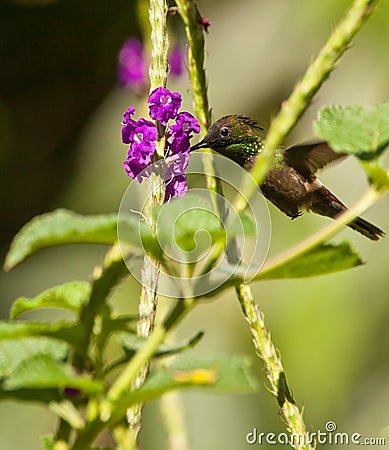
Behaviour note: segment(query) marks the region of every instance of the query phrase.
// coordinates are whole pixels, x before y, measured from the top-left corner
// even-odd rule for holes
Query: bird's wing
[[[293,146],[285,150],[283,154],[287,162],[305,178],[309,180],[309,179],[313,178],[317,170],[323,168],[326,164],[347,156],[347,154],[335,152],[326,142],[315,142],[317,143]]]

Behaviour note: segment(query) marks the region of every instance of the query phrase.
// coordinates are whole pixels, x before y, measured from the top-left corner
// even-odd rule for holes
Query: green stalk
[[[320,245],[326,242],[338,233],[357,217],[360,216],[380,200],[389,191],[388,187],[384,186],[379,189],[371,186],[358,201],[358,202],[325,226],[309,237],[296,245],[280,254],[275,256],[264,264],[264,265],[251,281],[260,281],[267,278],[268,274],[297,258],[314,249]],[[244,275],[238,271],[229,280],[216,290],[213,294],[218,293],[227,288],[235,286],[243,280]],[[215,253],[214,258],[219,256]]]
[[[134,356],[121,373],[110,389],[107,396],[108,401],[111,403],[114,408],[113,402],[119,398],[122,394],[126,392],[134,379],[137,373],[144,364],[151,359],[157,350],[159,345],[165,340],[168,333],[173,327],[178,324],[187,313],[191,310],[195,303],[195,299],[179,299],[171,312],[164,321],[163,323],[157,324],[146,343],[136,352]],[[108,408],[108,414],[111,414],[113,410]]]
[[[204,58],[204,39],[203,32],[197,21],[198,11],[194,2],[190,0],[176,0],[177,7],[185,25],[189,46],[188,53],[189,71],[196,115],[201,123],[203,133],[205,133],[210,123],[210,116],[208,107],[206,78],[203,66]],[[285,380],[284,372],[278,352],[271,341],[269,332],[265,329],[264,317],[255,303],[251,288],[248,284],[241,284],[236,289],[237,296],[246,320],[249,325],[257,355],[264,364],[268,378],[272,387],[272,393],[281,398],[282,388],[286,386],[286,381],[280,386],[280,380]],[[279,401],[282,413],[291,433],[301,433],[306,434],[306,429],[300,412],[295,403],[289,401],[284,394],[285,401]],[[215,181],[215,172],[212,162],[209,162],[205,168],[206,172],[212,174],[207,176],[207,187],[212,191],[222,195],[221,187]],[[227,251],[228,260],[234,260],[237,252],[235,241]],[[302,448],[311,449],[310,445]]]
[[[267,378],[270,384],[270,393],[276,398],[281,410],[282,417],[287,426],[288,432],[293,436],[306,436],[305,442],[297,445],[290,444],[295,448],[303,450],[312,450],[316,445],[310,445],[306,427],[303,420],[303,415],[297,406],[292,396],[286,381],[286,377],[281,360],[279,352],[274,345],[266,328],[264,320],[264,316],[255,302],[250,285],[242,284],[236,288],[240,305],[250,329],[255,350],[258,357],[263,362],[265,369]]]
[[[336,63],[371,12],[376,1],[372,0],[356,0],[344,18],[334,31],[288,99],[282,106],[280,112],[272,122],[265,143],[265,150],[252,169],[252,175],[260,186],[272,162],[276,150],[295,125],[298,119],[308,107],[314,95],[334,68]],[[272,395],[276,397],[281,408],[282,414],[290,432],[295,435],[307,436],[307,432],[302,416],[296,405],[288,387],[279,354],[270,340],[270,336],[265,327],[263,315],[255,304],[250,291],[245,285],[241,285],[238,289],[241,307],[249,324],[257,355],[263,360],[266,370],[267,377],[270,383]],[[282,254],[265,266],[256,279],[259,279],[269,271],[293,258],[310,250],[324,242],[343,228],[351,221],[379,199],[383,193],[371,188],[361,200],[352,209],[341,215],[337,221],[332,223],[292,249]],[[291,445],[297,449],[313,449],[308,438],[304,444],[300,445],[296,443]],[[236,205],[238,210],[243,210],[245,205],[238,201]],[[249,188],[243,192],[249,197],[253,193]]]
[[[169,39],[167,33],[167,20],[168,6],[166,0],[150,0],[149,19],[151,26],[151,62],[149,70],[150,84],[150,92],[161,86],[166,86],[168,70],[168,57]],[[155,323],[155,315],[158,301],[157,292],[160,265],[158,261],[151,257],[145,256],[142,271],[142,288],[139,305],[139,318],[137,326],[137,331],[140,336],[148,338],[153,330]],[[149,194],[147,208],[144,212],[149,221],[152,222],[151,210],[154,205],[163,203],[164,195],[164,187],[163,180],[158,175],[152,175],[148,180]],[[135,443],[141,426],[143,404],[135,404],[127,410],[127,420],[130,428],[134,434],[133,439]],[[146,361],[132,381],[130,389],[135,390],[140,388],[146,380],[149,370],[149,361]],[[161,135],[157,143],[156,153],[160,156],[164,155],[165,137]],[[151,223],[152,228],[155,232],[155,224]]]
[[[162,420],[164,424],[164,427],[167,433],[167,448],[170,450],[188,450],[189,446],[188,437],[186,433],[186,428],[183,413],[182,397],[179,392],[175,391],[167,392],[160,398],[160,402],[162,415]]]
[[[379,0],[354,0],[354,2],[322,48],[301,79],[296,85],[290,97],[283,103],[279,112],[272,121],[264,143],[264,149],[260,157],[256,161],[252,169],[251,174],[258,184],[261,185],[272,163],[276,151],[294,127],[301,116],[307,109],[316,93],[335,67],[339,59],[348,48],[354,36],[360,29],[372,12]],[[242,187],[242,195],[236,199],[235,206],[238,212],[245,210],[246,204],[243,197],[251,198],[255,189],[252,185],[244,185]]]
[[[194,0],[176,0],[177,9],[183,21],[185,28],[188,44],[188,66],[194,110],[200,125],[202,135],[205,135],[211,123],[211,111],[209,107],[207,91],[207,84],[204,66],[204,34],[202,29],[198,22],[200,14]],[[204,170],[210,175],[206,177],[207,188],[214,193],[222,194],[222,188],[220,180],[217,176],[212,159],[213,158],[204,158]],[[212,195],[215,211],[219,211],[217,200],[217,195]],[[207,154],[212,155],[211,149],[204,149]],[[221,210],[219,216],[224,216]]]
[[[258,185],[262,184],[264,178],[272,163],[276,149],[280,146],[297,122],[299,118],[308,107],[313,97],[322,84],[329,75],[355,35],[371,12],[377,0],[356,0],[344,18],[334,31],[288,99],[282,106],[280,112],[272,122],[265,143],[265,150],[254,166],[251,173]],[[272,393],[277,399],[281,409],[283,417],[291,433],[306,436],[306,429],[302,416],[291,395],[287,384],[284,370],[277,350],[270,339],[270,335],[265,326],[264,317],[255,302],[251,289],[249,285],[241,284],[236,290],[242,310],[249,325],[257,355],[264,364]],[[203,69],[204,42],[203,35],[197,23],[197,9],[193,1],[187,0],[176,0],[177,6],[186,27],[189,45],[189,69],[196,114],[203,123],[208,124],[204,119],[209,111],[208,103],[203,101],[206,96],[206,88],[205,73]],[[246,203],[241,199],[251,197],[256,187],[243,185],[243,195],[239,196],[234,206],[239,213],[246,207]],[[301,247],[295,248],[288,257],[293,257],[294,253],[307,251],[322,242],[333,234],[324,232],[320,238],[307,243]],[[349,217],[343,216],[340,222],[332,224],[333,233],[344,227]],[[315,447],[308,444],[309,440],[303,445],[292,445],[298,449],[310,449]],[[196,51],[199,63],[191,65],[191,57]],[[280,265],[285,258],[283,257],[274,263]],[[206,111],[203,105],[207,105]]]
[[[150,91],[152,91],[158,87],[163,86],[165,87],[167,82],[168,68],[168,60],[169,38],[167,32],[167,23],[168,5],[166,0],[150,0],[149,17],[151,28],[151,63],[149,68],[150,86]]]
[[[276,256],[267,263],[255,277],[254,280],[259,280],[267,275],[267,273],[272,271],[294,259],[312,250],[321,244],[327,241],[340,231],[357,217],[363,214],[368,209],[380,200],[386,193],[387,189],[376,190],[374,187],[370,187],[354,206],[343,213],[335,220],[295,246]]]
[[[203,31],[198,22],[199,12],[195,2],[191,0],[176,0],[177,8],[185,27],[186,35],[188,43],[188,65],[194,109],[201,128],[201,133],[205,134],[211,124],[211,113],[208,102],[206,77],[204,67],[204,36]]]

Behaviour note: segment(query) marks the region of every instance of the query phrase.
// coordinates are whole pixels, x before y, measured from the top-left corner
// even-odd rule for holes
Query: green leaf
[[[84,336],[84,332],[83,325],[66,322],[62,322],[52,323],[54,324],[37,322],[0,322],[0,341],[6,339],[17,339],[36,336],[42,336],[54,338],[62,340],[77,348]]]
[[[213,357],[206,357],[198,355],[190,357],[186,355],[175,358],[173,363],[168,366],[162,368],[158,367],[157,371],[151,374],[143,386],[137,391],[129,392],[118,399],[114,406],[115,412],[115,416],[125,410],[130,405],[135,403],[148,401],[160,396],[166,392],[176,389],[180,389],[192,387],[203,387],[211,392],[246,393],[252,393],[257,391],[257,386],[252,377],[249,370],[251,364],[249,359],[243,356],[231,355],[226,356],[220,355]]]
[[[88,300],[91,288],[90,283],[83,281],[76,281],[53,287],[44,291],[36,297],[32,298],[21,297],[16,299],[12,307],[10,315],[13,320],[22,314],[28,311],[41,308],[63,308],[78,312],[80,309]]]
[[[272,268],[272,266],[266,267],[256,276],[255,280],[262,280],[288,278],[303,278],[327,274],[353,268],[363,263],[359,255],[353,250],[348,242],[343,242],[337,245],[329,244],[323,244],[306,253],[299,255],[283,264],[278,264]]]
[[[257,387],[251,375],[249,369],[252,363],[247,356],[233,355],[201,356],[202,355],[185,355],[179,357],[171,364],[161,369],[151,375],[141,389],[145,392],[159,391],[160,389],[173,388],[180,388],[184,386],[206,386],[214,392],[230,392],[249,393],[256,392]]]
[[[160,357],[165,356],[176,354],[192,348],[198,344],[204,334],[203,332],[198,332],[195,336],[183,342],[171,345],[166,344],[162,344],[158,349],[155,354],[156,357]],[[147,339],[135,334],[124,332],[120,332],[116,336],[120,344],[126,353],[130,356],[144,345]]]
[[[389,101],[375,106],[351,106],[345,107],[336,105],[323,108],[319,113],[318,119],[315,124],[315,129],[318,136],[327,141],[335,151],[353,154],[361,159],[373,159],[380,155],[389,143]]]
[[[15,370],[25,361],[38,355],[44,355],[54,361],[62,362],[67,358],[68,352],[68,346],[64,343],[55,339],[51,339],[44,337],[22,338],[18,340],[4,340],[0,342],[0,379],[5,380],[11,378]],[[23,388],[10,391],[4,390],[4,385],[2,385],[0,391],[0,399],[13,399],[23,401],[31,401],[47,403],[60,400],[60,394],[57,388],[53,389],[29,389]]]
[[[220,240],[224,242],[242,234],[255,234],[257,231],[253,218],[246,213],[230,218],[222,223],[213,209],[212,203],[208,198],[193,194],[188,194],[180,198],[173,199],[168,203],[161,206],[155,206],[153,209],[154,220],[157,224],[157,233],[162,249],[174,244],[184,251],[189,252],[196,249],[200,250],[205,247],[208,248],[210,244]]]
[[[88,216],[84,216],[64,209],[59,209],[52,212],[41,215],[34,218],[21,229],[12,242],[11,247],[6,259],[5,266],[5,270],[9,270],[18,264],[26,258],[41,249],[52,246],[71,243],[92,243],[111,244],[116,241],[117,215],[115,214]]]
[[[201,233],[195,239],[195,235],[200,229],[213,237],[219,238],[223,230],[220,222],[218,218],[212,211],[212,205],[208,199],[196,195],[188,194],[183,197],[171,200],[170,202],[161,206],[157,206],[153,208],[154,221],[157,223],[158,235],[163,248],[174,243],[182,250],[187,251],[192,251],[204,240],[209,241],[208,235]]]
[[[372,161],[361,161],[361,164],[367,174],[370,184],[372,185],[377,189],[389,189],[389,175],[386,169],[381,166],[377,160]]]
[[[154,256],[158,259],[161,259],[163,253],[158,240],[154,235],[150,227],[144,220],[140,214],[132,213],[133,214],[121,212],[118,223],[118,237],[123,250],[126,243],[129,247],[129,253],[131,253],[132,257],[137,256],[143,257],[145,252]]]
[[[0,400],[16,400],[22,402],[33,402],[46,404],[57,401],[57,402],[61,401],[62,393],[57,390],[59,389],[28,389],[6,390],[0,388]]]
[[[8,271],[27,258],[41,249],[61,244],[82,243],[114,244],[117,240],[118,229],[124,233],[124,242],[134,247],[133,251],[143,253],[143,249],[161,258],[161,250],[158,244],[158,240],[153,236],[149,227],[136,215],[121,215],[119,222],[116,214],[84,216],[64,209],[59,209],[34,218],[21,229],[15,237],[5,261],[4,269]]]
[[[100,382],[92,379],[86,376],[75,374],[70,365],[63,363],[57,361],[46,354],[38,354],[29,358],[23,360],[3,382],[3,389],[7,390],[30,389],[48,389],[53,388],[57,389],[70,388],[78,389],[88,395],[94,395],[104,390],[104,385]]]
[[[232,221],[228,225],[227,230],[229,239],[242,235],[242,233],[247,236],[254,236],[258,233],[258,229],[255,220],[252,215],[245,211],[242,211],[239,215],[234,217]]]
[[[22,361],[38,354],[44,354],[57,361],[63,361],[66,359],[68,352],[68,345],[65,343],[58,340],[45,337],[26,337],[15,340],[4,340],[0,341],[0,379],[10,375],[13,371]]]

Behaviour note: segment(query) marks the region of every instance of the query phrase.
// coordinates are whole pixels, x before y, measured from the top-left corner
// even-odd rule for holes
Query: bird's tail
[[[312,212],[332,218],[336,218],[341,213],[348,209],[341,201],[324,186],[322,186],[311,193],[309,208]],[[358,216],[355,220],[348,224],[349,227],[359,232],[365,236],[373,240],[377,240],[385,235],[385,232],[371,223]]]

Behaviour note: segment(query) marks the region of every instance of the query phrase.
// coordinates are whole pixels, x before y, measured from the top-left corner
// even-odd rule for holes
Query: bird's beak
[[[203,140],[201,141],[190,148],[190,152],[196,150],[204,148],[209,148],[208,144]]]

